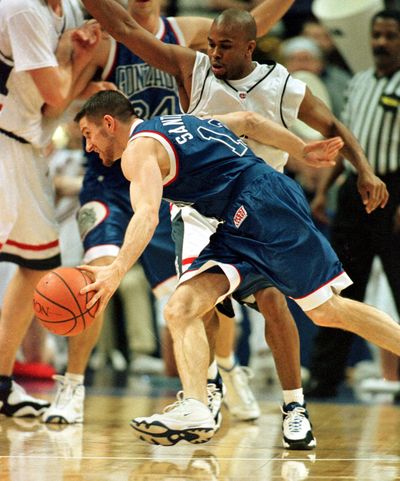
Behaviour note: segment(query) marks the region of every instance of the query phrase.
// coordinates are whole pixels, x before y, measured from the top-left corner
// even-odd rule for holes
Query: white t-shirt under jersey
[[[246,77],[239,80],[231,80],[227,81],[216,78],[212,72],[208,56],[202,53],[197,53],[193,74],[192,89],[190,103],[187,113],[196,115],[219,114],[238,111],[253,111],[286,127],[290,127],[297,117],[300,105],[304,97],[306,87],[304,83],[293,78],[283,66],[277,63],[265,64],[259,64],[255,62],[255,69]],[[270,165],[277,170],[282,171],[287,161],[288,153],[256,142],[249,139],[247,143],[258,156],[262,158]]]
[[[17,135],[27,140],[37,147],[42,147],[48,143],[50,131],[53,127],[53,121],[47,126],[42,121],[41,108],[43,104],[43,100],[28,71],[39,68],[54,67],[58,65],[55,53],[59,38],[64,30],[75,27],[83,22],[83,17],[74,0],[63,0],[64,16],[58,17],[44,0],[0,0],[0,127]]]

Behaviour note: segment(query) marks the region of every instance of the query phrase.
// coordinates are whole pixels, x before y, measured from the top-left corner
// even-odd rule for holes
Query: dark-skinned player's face
[[[222,23],[219,24],[214,22],[210,30],[208,37],[208,46],[207,53],[210,59],[212,71],[216,77],[220,79],[233,80],[242,78],[246,76],[250,73],[252,62],[252,54],[256,42],[247,40],[242,29]]]

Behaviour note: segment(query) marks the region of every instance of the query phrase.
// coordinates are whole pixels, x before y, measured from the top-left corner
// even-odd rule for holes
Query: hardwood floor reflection
[[[381,405],[308,404],[318,443],[315,451],[286,451],[281,446],[281,415],[278,402],[264,402],[262,406],[263,415],[257,423],[239,423],[232,421],[226,411],[222,429],[209,443],[196,446],[182,443],[172,447],[151,446],[135,439],[129,426],[130,417],[141,415],[147,415],[160,410],[174,399],[127,396],[89,396],[86,403],[86,416],[84,425],[59,426],[45,425],[34,419],[20,419],[0,418],[0,481],[138,481],[266,481],[271,480],[300,481],[304,480],[321,481],[337,480],[392,481],[400,479],[400,410],[397,406]]]

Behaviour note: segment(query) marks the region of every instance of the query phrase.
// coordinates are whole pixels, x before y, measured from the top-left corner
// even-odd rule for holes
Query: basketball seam
[[[63,277],[56,272],[54,271],[52,272],[62,281],[69,291],[73,298],[79,310],[80,314],[79,316],[83,316],[81,307],[79,302],[74,293],[67,283],[65,281]],[[86,327],[86,323],[84,317],[82,317],[83,324],[84,326],[84,330]],[[73,269],[77,271],[81,274],[83,272],[80,270],[75,268]],[[84,277],[85,281],[86,286],[87,285],[86,280]],[[75,314],[74,317],[77,317]]]

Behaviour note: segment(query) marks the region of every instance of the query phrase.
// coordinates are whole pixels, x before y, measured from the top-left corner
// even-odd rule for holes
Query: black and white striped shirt
[[[347,91],[347,102],[341,118],[359,141],[375,173],[381,175],[400,170],[400,70],[388,77],[376,77],[373,68],[355,75],[349,84]]]

